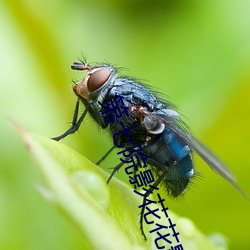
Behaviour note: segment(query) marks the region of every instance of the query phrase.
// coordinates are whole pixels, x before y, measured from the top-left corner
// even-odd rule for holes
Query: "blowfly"
[[[63,134],[52,139],[57,141],[78,130],[87,113],[89,113],[94,120],[103,129],[108,129],[112,136],[116,135],[116,144],[123,145],[126,150],[131,151],[132,143],[141,145],[141,152],[157,178],[153,186],[163,184],[168,194],[174,198],[184,193],[195,173],[192,155],[192,151],[196,152],[211,168],[234,186],[239,191],[244,195],[244,193],[236,183],[234,176],[224,163],[202,143],[191,134],[182,120],[174,105],[169,102],[158,97],[148,86],[128,77],[119,77],[117,70],[112,66],[108,64],[98,65],[91,66],[84,62],[74,62],[71,68],[74,70],[80,70],[88,72],[85,77],[73,86],[73,90],[77,97],[75,109],[71,127]],[[107,100],[115,100],[117,96],[122,97],[122,108],[127,110],[128,116],[118,116],[115,112],[111,113],[114,120],[111,124],[104,118],[103,111]],[[120,125],[121,121],[126,128],[134,127],[134,129],[128,131],[131,141],[123,134],[118,133],[121,129]],[[114,169],[107,182],[109,182],[115,173],[125,163],[121,162]],[[140,226],[144,237],[142,218],[145,210],[142,208],[141,213]],[[84,111],[79,117],[79,106],[81,102],[85,107]],[[145,205],[145,198],[151,193],[147,191],[143,201]],[[115,146],[102,158],[106,157]]]

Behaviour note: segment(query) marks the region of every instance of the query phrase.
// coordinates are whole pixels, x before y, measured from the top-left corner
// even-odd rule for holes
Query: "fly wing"
[[[159,114],[155,113],[153,115],[155,118],[158,117],[158,121],[160,121],[165,124],[165,126],[170,128],[172,130],[183,140],[210,166],[212,170],[213,170],[220,175],[230,183],[244,196],[248,199],[246,195],[238,185],[237,185],[235,176],[233,174],[225,164],[209,149],[201,142],[191,134],[185,126],[180,119],[180,117],[168,115],[162,115],[162,110]],[[169,113],[168,110],[167,113]]]
[[[174,128],[170,126],[173,131],[177,133],[197,154],[210,166],[210,168],[227,180],[230,183],[244,196],[248,198],[241,188],[237,185],[235,176],[233,174],[225,164],[209,149],[201,142],[187,131],[183,128],[180,126],[174,126]]]

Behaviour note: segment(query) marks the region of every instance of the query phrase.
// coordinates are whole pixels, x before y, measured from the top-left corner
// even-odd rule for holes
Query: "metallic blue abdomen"
[[[165,129],[163,133],[159,135],[159,138],[155,142],[155,143],[144,148],[143,153],[150,158],[148,161],[151,165],[153,170],[155,170],[155,174],[160,175],[165,172],[166,174],[163,182],[169,194],[175,197],[183,193],[189,183],[190,179],[194,174],[192,157],[190,148],[173,132],[169,129]],[[154,162],[150,160],[150,159],[154,159]]]

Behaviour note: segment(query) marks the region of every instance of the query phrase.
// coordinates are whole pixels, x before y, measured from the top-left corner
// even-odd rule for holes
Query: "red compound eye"
[[[98,70],[93,73],[90,75],[88,80],[87,85],[89,91],[92,92],[98,89],[99,88],[107,81],[110,76],[111,72],[107,69],[103,68],[103,69]]]

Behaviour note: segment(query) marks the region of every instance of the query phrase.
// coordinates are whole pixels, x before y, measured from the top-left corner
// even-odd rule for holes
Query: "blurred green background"
[[[69,127],[76,99],[72,91],[72,80],[80,79],[83,75],[70,69],[71,63],[82,55],[86,56],[89,62],[107,61],[118,66],[125,66],[124,74],[144,79],[169,97],[179,108],[193,132],[226,162],[237,177],[239,184],[250,197],[249,174],[250,131],[249,127],[250,91],[250,1],[244,0],[197,1],[191,0],[163,1],[130,0],[80,1],[39,0],[35,1],[0,1],[0,8],[0,149],[0,249],[81,249],[82,237],[51,205],[44,201],[35,188],[35,184],[39,182],[39,176],[18,134],[8,120],[8,116],[26,129],[50,137],[59,135]],[[250,249],[250,203],[229,184],[213,172],[200,160],[195,158],[198,171],[202,173],[203,177],[196,179],[183,198],[177,200],[167,199],[168,207],[181,216],[189,217],[206,234],[217,232],[224,234],[229,241],[230,249]],[[88,118],[81,127],[80,132],[67,138],[62,142],[72,147],[95,163],[107,151],[112,143],[110,138]],[[100,165],[106,169],[115,165],[119,160],[115,153]],[[118,177],[127,180],[121,170]]]

